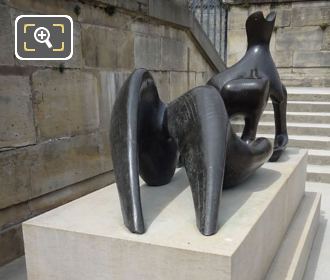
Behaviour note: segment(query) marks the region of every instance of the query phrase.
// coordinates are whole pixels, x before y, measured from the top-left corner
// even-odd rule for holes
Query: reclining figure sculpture
[[[275,13],[270,13],[265,19],[260,11],[253,14],[247,19],[246,26],[248,38],[248,50],[240,62],[213,77],[207,85],[194,88],[168,104],[163,103],[160,99],[153,79],[149,72],[143,69],[138,69],[133,72],[123,85],[114,104],[111,120],[110,137],[115,175],[125,224],[130,231],[136,233],[144,233],[145,229],[140,198],[139,174],[149,186],[159,186],[169,183],[175,172],[179,158],[186,171],[191,187],[195,209],[197,227],[203,235],[211,235],[217,232],[218,211],[222,189],[236,185],[243,181],[272,156],[272,160],[277,160],[288,141],[286,130],[286,91],[280,80],[269,51],[269,43],[275,20]],[[256,132],[259,119],[270,96],[274,105],[276,131],[274,152],[270,141],[265,138],[256,138]],[[233,114],[243,114],[245,118],[245,127],[241,138],[233,132],[229,119]]]

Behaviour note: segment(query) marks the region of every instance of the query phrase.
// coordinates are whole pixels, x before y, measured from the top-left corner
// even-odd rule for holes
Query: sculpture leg
[[[243,132],[241,138],[243,141],[249,143],[255,140],[257,131],[258,124],[260,119],[260,115],[255,114],[251,114],[245,117],[245,124]]]
[[[282,87],[283,95],[283,99],[279,101],[277,100],[271,95],[274,110],[275,126],[275,132],[274,147],[272,156],[270,159],[271,162],[277,161],[282,153],[285,149],[288,143],[288,137],[286,119],[287,97],[287,93],[286,89],[283,85]]]
[[[125,224],[130,231],[136,233],[144,233],[145,230],[140,197],[139,173],[146,183],[156,186],[167,184],[171,179],[175,171],[177,159],[177,146],[175,140],[170,136],[166,126],[166,121],[165,117],[166,105],[161,102],[158,95],[157,89],[150,73],[143,69],[136,69],[126,81],[120,90],[113,108],[111,120],[110,139],[112,151],[112,157],[115,173],[117,187],[121,204],[123,218]]]
[[[197,226],[202,234],[209,235],[216,233],[217,229],[218,212],[223,181],[225,165],[227,139],[229,123],[227,113],[222,100],[218,92],[214,87],[205,86],[196,88],[182,96],[168,106],[168,120],[170,133],[175,136],[178,142],[179,149],[183,165],[185,167],[192,191],[196,215],[196,220]]]

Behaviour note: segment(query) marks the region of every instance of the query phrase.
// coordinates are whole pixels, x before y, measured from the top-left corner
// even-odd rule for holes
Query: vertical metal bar
[[[195,16],[196,8],[197,3],[196,5],[197,0],[193,0],[192,3],[192,11]]]
[[[219,38],[219,53],[221,57],[222,55],[222,29],[223,25],[222,14],[222,2],[221,0],[219,8],[220,18],[220,23]]]
[[[210,31],[210,10],[211,0],[208,0],[207,3],[207,33],[209,37]]]
[[[204,10],[204,6],[203,2],[205,1],[201,0],[200,2],[200,6],[201,18],[201,24],[203,28],[203,18]]]
[[[225,28],[224,49],[224,55],[223,59],[226,66],[227,64],[227,44],[228,28],[228,9],[226,9],[225,12],[225,22],[224,26]]]
[[[217,28],[216,19],[216,10],[217,12],[216,8],[217,0],[214,0],[213,3],[213,22],[214,26],[213,31],[213,43],[215,47],[216,45],[216,26]]]

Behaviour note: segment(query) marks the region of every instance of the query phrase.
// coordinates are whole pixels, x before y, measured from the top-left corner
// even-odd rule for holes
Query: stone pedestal
[[[23,226],[28,276],[30,280],[66,279],[70,280],[99,279],[136,279],[150,280],[180,279],[199,280],[227,279],[252,280],[264,279],[279,249],[291,222],[304,196],[307,154],[305,150],[288,149],[278,163],[267,163],[244,183],[232,189],[223,192],[219,214],[220,229],[216,235],[207,237],[200,234],[195,225],[195,220],[192,196],[184,170],[178,170],[171,183],[162,187],[149,187],[142,184],[141,191],[147,233],[139,235],[130,233],[123,224],[116,187],[114,184],[25,222]],[[315,206],[313,218],[317,216],[317,207]],[[319,204],[314,196],[314,205]]]

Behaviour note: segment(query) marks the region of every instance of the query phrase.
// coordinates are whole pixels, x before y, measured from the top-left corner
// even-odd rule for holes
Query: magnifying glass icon
[[[52,45],[49,39],[50,37],[50,33],[48,29],[44,27],[38,27],[34,32],[34,36],[35,40],[39,43],[44,43],[46,44],[48,48],[52,48]]]

